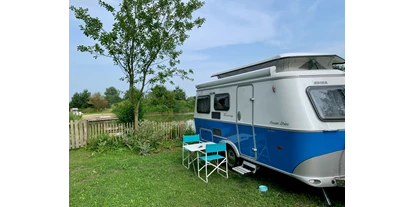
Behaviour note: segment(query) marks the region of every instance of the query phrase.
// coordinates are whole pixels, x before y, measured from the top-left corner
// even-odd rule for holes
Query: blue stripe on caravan
[[[256,127],[254,129],[255,133],[257,156],[257,161],[270,166],[287,172],[292,173],[296,166],[302,162],[310,158],[345,149],[345,131],[329,132],[299,132],[285,131],[272,128]],[[195,118],[195,124],[197,133],[200,133],[201,139],[218,143],[223,139],[217,136],[212,136],[211,132],[200,130],[202,128],[212,130],[213,128],[220,129],[223,137],[233,142],[242,154],[249,156],[255,156],[251,152],[254,147],[254,142],[250,139],[241,139],[240,144],[236,132],[236,123],[220,122],[212,120],[199,119]],[[248,135],[244,135],[244,137],[251,137]]]

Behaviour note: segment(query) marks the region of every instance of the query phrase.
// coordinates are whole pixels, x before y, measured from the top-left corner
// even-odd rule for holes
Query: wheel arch
[[[228,140],[221,140],[220,143],[225,143],[231,147],[232,147],[234,152],[235,152],[237,157],[240,158],[240,154],[238,149],[234,143]]]

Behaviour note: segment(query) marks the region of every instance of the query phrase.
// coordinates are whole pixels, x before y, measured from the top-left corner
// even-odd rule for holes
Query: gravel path
[[[104,113],[100,114],[86,114],[82,115],[82,119],[85,120],[101,119],[106,118],[116,118],[116,115],[112,113]]]

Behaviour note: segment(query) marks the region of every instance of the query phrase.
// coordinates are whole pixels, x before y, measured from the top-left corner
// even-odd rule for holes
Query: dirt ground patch
[[[115,114],[111,113],[103,113],[99,114],[83,114],[82,117],[83,120],[91,120],[102,119],[113,118],[117,118]]]

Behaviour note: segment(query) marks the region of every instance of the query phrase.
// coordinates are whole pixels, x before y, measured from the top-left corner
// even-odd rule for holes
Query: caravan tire
[[[229,145],[227,145],[227,152],[228,166],[231,168],[235,167],[239,165],[240,165],[240,158],[238,157],[237,156],[233,148]]]

